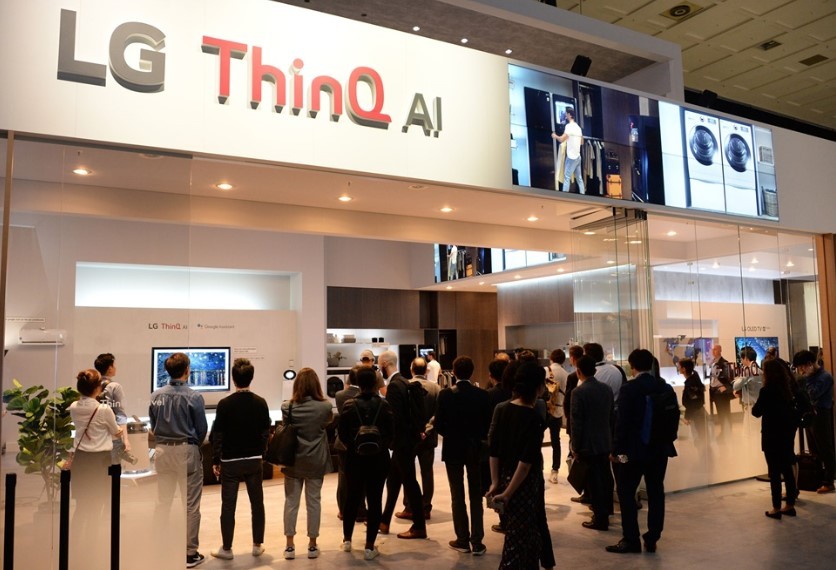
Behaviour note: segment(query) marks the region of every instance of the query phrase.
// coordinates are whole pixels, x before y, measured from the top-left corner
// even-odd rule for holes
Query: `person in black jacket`
[[[779,519],[783,516],[796,516],[795,503],[797,491],[793,467],[795,462],[794,443],[798,418],[793,406],[792,379],[786,367],[776,360],[764,362],[763,375],[763,386],[752,409],[752,416],[762,418],[761,429],[761,445],[768,467],[772,503],[773,509],[764,513],[767,517]],[[781,480],[783,476],[786,486],[787,506],[781,509]]]
[[[210,438],[213,448],[213,469],[215,476],[221,479],[221,512],[220,519],[223,544],[221,548],[210,553],[216,558],[233,559],[232,547],[239,482],[244,481],[251,506],[253,543],[252,554],[258,557],[264,550],[262,546],[265,529],[265,515],[262,484],[262,457],[265,451],[271,422],[268,406],[265,400],[249,390],[254,374],[254,368],[248,359],[240,358],[233,361],[232,378],[237,392],[222,399],[218,404]]]
[[[677,456],[673,443],[658,444],[642,442],[642,429],[647,411],[647,396],[663,390],[672,390],[672,387],[652,374],[654,356],[647,349],[636,349],[627,357],[635,378],[620,388],[611,461],[620,465],[616,473],[618,494],[622,515],[622,539],[618,544],[606,547],[607,552],[622,553],[641,553],[641,539],[643,539],[646,551],[654,553],[663,529],[665,513],[664,479],[669,457]],[[635,497],[638,486],[644,476],[648,495],[648,531],[640,537],[637,508]]]
[[[488,431],[491,420],[491,407],[488,393],[470,382],[474,367],[473,361],[468,356],[460,356],[453,361],[453,371],[457,381],[453,387],[442,390],[438,397],[438,409],[436,414],[435,429],[443,437],[442,460],[445,464],[450,488],[454,527],[456,539],[449,542],[450,547],[462,553],[472,553],[477,556],[485,554],[482,497],[483,493],[481,477],[482,467],[482,448],[486,450]],[[469,522],[465,501],[464,482],[465,469],[467,474],[470,514]]]
[[[345,476],[347,489],[343,522],[343,543],[341,549],[346,552],[351,552],[351,541],[358,509],[362,500],[366,497],[368,505],[365,551],[364,555],[366,560],[371,560],[379,555],[375,545],[381,518],[383,489],[390,464],[390,457],[388,449],[392,444],[394,436],[394,417],[390,404],[376,395],[377,385],[377,378],[375,370],[367,365],[356,370],[356,380],[361,392],[356,398],[346,401],[339,417],[338,432],[340,439],[346,445],[345,460]],[[361,425],[373,424],[377,426],[380,432],[382,447],[377,455],[358,455],[354,443]]]
[[[694,361],[689,358],[683,358],[678,361],[679,371],[685,379],[682,395],[682,404],[685,409],[684,419],[690,426],[695,445],[699,445],[707,441],[705,399],[705,386],[699,376],[694,369]]]

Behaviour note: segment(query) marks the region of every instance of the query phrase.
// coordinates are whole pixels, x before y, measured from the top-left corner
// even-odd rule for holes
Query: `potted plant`
[[[19,451],[16,457],[17,462],[25,468],[25,474],[39,473],[44,481],[44,488],[50,503],[54,500],[60,481],[60,470],[66,460],[73,445],[73,426],[68,407],[79,398],[79,393],[73,387],[60,387],[51,398],[50,391],[41,385],[25,388],[14,378],[12,388],[4,391],[3,396],[7,411],[20,418],[18,443]]]

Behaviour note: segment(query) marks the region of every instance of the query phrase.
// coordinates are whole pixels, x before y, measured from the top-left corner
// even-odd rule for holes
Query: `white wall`
[[[434,284],[434,275],[433,244],[413,243],[367,239],[341,238],[325,237],[325,279],[327,286],[346,287],[401,289],[414,289]]]

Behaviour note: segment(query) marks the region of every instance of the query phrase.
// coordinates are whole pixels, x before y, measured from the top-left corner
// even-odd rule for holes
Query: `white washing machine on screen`
[[[719,118],[682,108],[683,140],[685,151],[685,161],[687,181],[686,205],[690,207],[708,210],[725,211],[725,197],[723,185],[723,167],[721,153]]]
[[[723,163],[723,171],[726,190],[726,210],[730,213],[753,216],[758,216],[757,188],[754,155],[753,126],[725,119],[720,119],[720,129]]]

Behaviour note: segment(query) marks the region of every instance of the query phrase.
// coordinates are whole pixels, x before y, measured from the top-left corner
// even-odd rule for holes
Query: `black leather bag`
[[[290,403],[287,416],[280,425],[278,425],[269,441],[265,458],[266,461],[274,465],[293,466],[295,462],[298,445],[297,429],[292,423],[292,405]]]
[[[586,488],[589,475],[589,464],[576,456],[573,460],[571,465],[567,479],[570,484],[577,492],[582,494]]]

